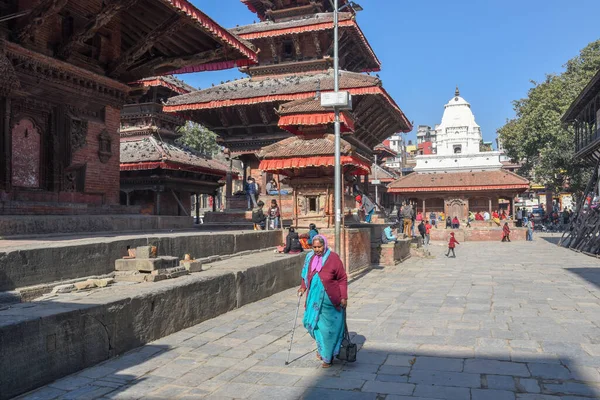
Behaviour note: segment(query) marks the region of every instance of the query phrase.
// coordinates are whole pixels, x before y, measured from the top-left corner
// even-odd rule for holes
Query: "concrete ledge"
[[[74,240],[64,239],[42,240],[30,245],[16,241],[11,242],[16,244],[0,250],[0,292],[17,288],[96,275],[104,275],[114,271],[115,260],[127,255],[127,247],[135,248],[141,246],[154,245],[158,246],[158,256],[175,256],[182,259],[186,253],[196,258],[201,258],[216,255],[227,255],[249,250],[255,250],[273,247],[282,244],[281,231],[241,232],[227,232],[211,233],[194,231],[190,232],[163,234],[127,235],[111,237],[91,237]]]
[[[211,270],[161,282],[112,286],[79,296],[60,295],[56,300],[19,304],[0,312],[0,399],[8,399],[152,341],[212,318],[238,307],[269,296],[299,284],[304,255],[284,255],[264,252],[239,258],[214,263]]]
[[[193,227],[194,221],[193,217],[163,216],[130,215],[38,215],[36,216],[0,216],[0,238],[7,237],[30,235],[76,233],[111,232],[135,232],[180,229],[189,229]]]

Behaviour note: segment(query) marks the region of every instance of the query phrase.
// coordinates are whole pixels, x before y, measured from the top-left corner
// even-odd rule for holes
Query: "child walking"
[[[450,237],[448,245],[448,251],[446,254],[447,258],[449,255],[451,251],[452,253],[452,257],[455,258],[456,258],[455,251],[455,247],[457,244],[461,244],[455,239],[454,232],[450,233]]]

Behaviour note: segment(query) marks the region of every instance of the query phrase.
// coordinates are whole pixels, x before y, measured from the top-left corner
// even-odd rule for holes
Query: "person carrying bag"
[[[353,343],[350,337],[347,325],[346,318],[346,309],[343,310],[344,320],[344,334],[339,352],[337,357],[341,360],[349,362],[355,362],[357,358],[357,345]]]

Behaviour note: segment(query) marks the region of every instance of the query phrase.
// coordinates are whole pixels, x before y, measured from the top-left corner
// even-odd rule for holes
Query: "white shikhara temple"
[[[418,173],[482,171],[497,170],[501,168],[500,157],[500,152],[493,151],[481,152],[480,145],[482,138],[481,130],[476,121],[470,105],[462,96],[456,87],[455,96],[446,104],[441,123],[435,128],[437,154],[416,156],[417,163],[414,171]]]

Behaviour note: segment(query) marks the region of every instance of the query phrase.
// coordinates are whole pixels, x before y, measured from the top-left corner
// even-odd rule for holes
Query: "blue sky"
[[[365,9],[356,16],[358,22],[382,63],[382,70],[379,74],[385,87],[415,125],[424,124],[433,126],[441,121],[443,106],[453,95],[455,86],[459,85],[461,94],[471,105],[485,140],[495,140],[497,130],[514,114],[511,101],[525,96],[531,85],[530,80],[542,80],[546,73],[562,72],[562,65],[590,42],[600,38],[598,24],[600,0],[356,0]],[[249,24],[259,20],[238,0],[190,0],[199,8],[225,27]],[[194,86],[204,88],[214,83],[244,76],[236,70],[217,72],[182,75],[182,79]],[[414,138],[416,129],[407,137]]]

